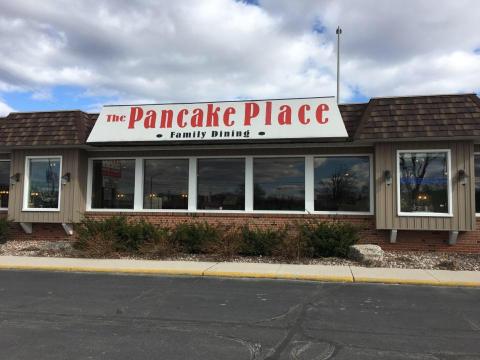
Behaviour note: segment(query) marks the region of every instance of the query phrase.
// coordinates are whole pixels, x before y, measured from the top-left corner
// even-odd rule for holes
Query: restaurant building
[[[354,223],[361,229],[361,242],[381,245],[385,249],[480,252],[480,224],[475,213],[480,213],[480,201],[475,201],[476,191],[480,197],[480,99],[474,94],[373,98],[367,103],[337,105],[334,98],[316,98],[174,104],[104,106],[100,114],[70,111],[12,113],[0,120],[0,205],[2,213],[13,223],[13,238],[18,239],[64,239],[75,235],[75,225],[85,217],[98,219],[120,214],[136,219],[144,218],[153,223],[167,225],[188,221],[205,221],[214,223],[249,224],[270,227],[307,219],[330,220]]]

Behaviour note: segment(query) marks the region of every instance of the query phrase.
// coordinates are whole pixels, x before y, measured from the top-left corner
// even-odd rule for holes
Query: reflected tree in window
[[[315,158],[315,167],[314,171],[315,187],[315,211],[357,211],[368,212],[370,209],[370,164],[369,157],[365,156],[348,157],[346,156],[338,156],[334,157],[321,157]]]
[[[37,158],[33,159],[29,159],[29,168],[28,201],[28,208],[50,208],[54,209],[58,208],[59,198],[60,166],[61,162],[59,158]]]
[[[419,212],[448,213],[448,184],[447,153],[423,152],[403,152],[399,154],[400,186],[400,204],[402,212]]]

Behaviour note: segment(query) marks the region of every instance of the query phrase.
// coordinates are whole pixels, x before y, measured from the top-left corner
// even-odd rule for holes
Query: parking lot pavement
[[[470,288],[294,281],[197,277],[141,276],[77,273],[14,271],[2,270],[0,274],[0,340],[1,358],[10,360],[37,359],[310,359],[480,359],[480,288]]]

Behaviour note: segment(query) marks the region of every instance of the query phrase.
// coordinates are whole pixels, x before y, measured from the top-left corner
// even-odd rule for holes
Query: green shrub
[[[226,258],[230,258],[238,255],[241,244],[241,228],[235,225],[223,225],[216,225],[219,236],[214,238],[210,241],[209,241],[204,249],[205,253],[213,255],[219,259],[220,261]]]
[[[353,224],[331,221],[333,222],[306,222],[299,225],[299,236],[305,240],[307,255],[313,257],[347,257],[349,249],[349,247],[357,242],[359,238],[358,234],[358,230]]]
[[[219,226],[211,225],[205,222],[202,223],[198,222],[191,222],[187,223],[181,223],[177,225],[172,229],[171,238],[171,243],[175,245],[180,251],[187,253],[196,254],[207,253],[211,244],[219,241],[221,237],[220,235]]]
[[[7,219],[5,218],[0,218],[0,244],[1,244],[5,243],[8,239],[9,229],[9,224]]]
[[[123,252],[132,253],[137,252],[145,243],[155,243],[166,237],[166,230],[155,226],[144,220],[128,222],[125,216],[116,216],[101,220],[84,219],[77,227],[77,239],[74,244],[75,248],[90,256],[100,257]]]
[[[241,243],[239,247],[239,254],[249,256],[270,256],[274,254],[285,238],[287,234],[287,228],[282,229],[272,228],[263,229],[258,227],[250,227],[246,224],[241,230]]]

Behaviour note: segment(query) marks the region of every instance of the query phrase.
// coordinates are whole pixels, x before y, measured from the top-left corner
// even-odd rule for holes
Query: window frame
[[[62,185],[63,159],[63,155],[51,155],[53,156],[45,155],[37,156],[25,156],[25,166],[24,179],[23,194],[22,211],[27,212],[60,212],[61,208],[62,190]],[[57,208],[30,208],[28,205],[28,195],[30,184],[30,159],[59,159],[60,163],[58,185],[58,204]]]
[[[478,156],[480,157],[480,151],[479,153],[478,151],[473,153],[474,155],[474,169],[472,179],[473,177],[474,186],[473,195],[474,199],[475,211],[475,217],[480,217],[480,213],[477,213],[476,210],[476,200],[477,202],[475,191],[475,157]],[[480,201],[480,199],[477,200]]]
[[[9,170],[9,178],[11,175],[11,159],[0,159],[0,162],[8,162],[10,163]],[[8,210],[8,206],[6,207],[0,207],[0,211],[6,211]],[[8,179],[9,189],[9,203],[10,201],[10,178]]]
[[[298,154],[276,155],[237,155],[189,156],[106,156],[94,156],[88,158],[86,212],[111,213],[201,213],[224,214],[281,214],[306,215],[310,214],[325,215],[350,215],[355,216],[374,215],[374,166],[372,153],[350,153],[346,154]],[[314,157],[341,157],[368,156],[370,163],[370,212],[325,211],[314,211]],[[253,158],[303,158],[305,162],[305,210],[253,210],[254,197],[253,186]],[[197,193],[198,159],[239,159],[244,159],[245,167],[245,206],[244,210],[197,209]],[[148,159],[167,159],[188,160],[189,166],[188,191],[188,209],[143,209],[144,173],[144,161]],[[93,179],[93,160],[116,160],[114,159],[135,160],[134,209],[97,209],[91,207]]]
[[[396,151],[396,182],[397,212],[397,216],[402,217],[453,217],[453,211],[452,196],[453,192],[452,185],[451,153],[451,149],[411,149],[403,150],[404,149]],[[447,153],[447,169],[448,173],[447,180],[447,189],[448,211],[447,213],[428,212],[402,212],[401,210],[400,177],[400,153]]]

